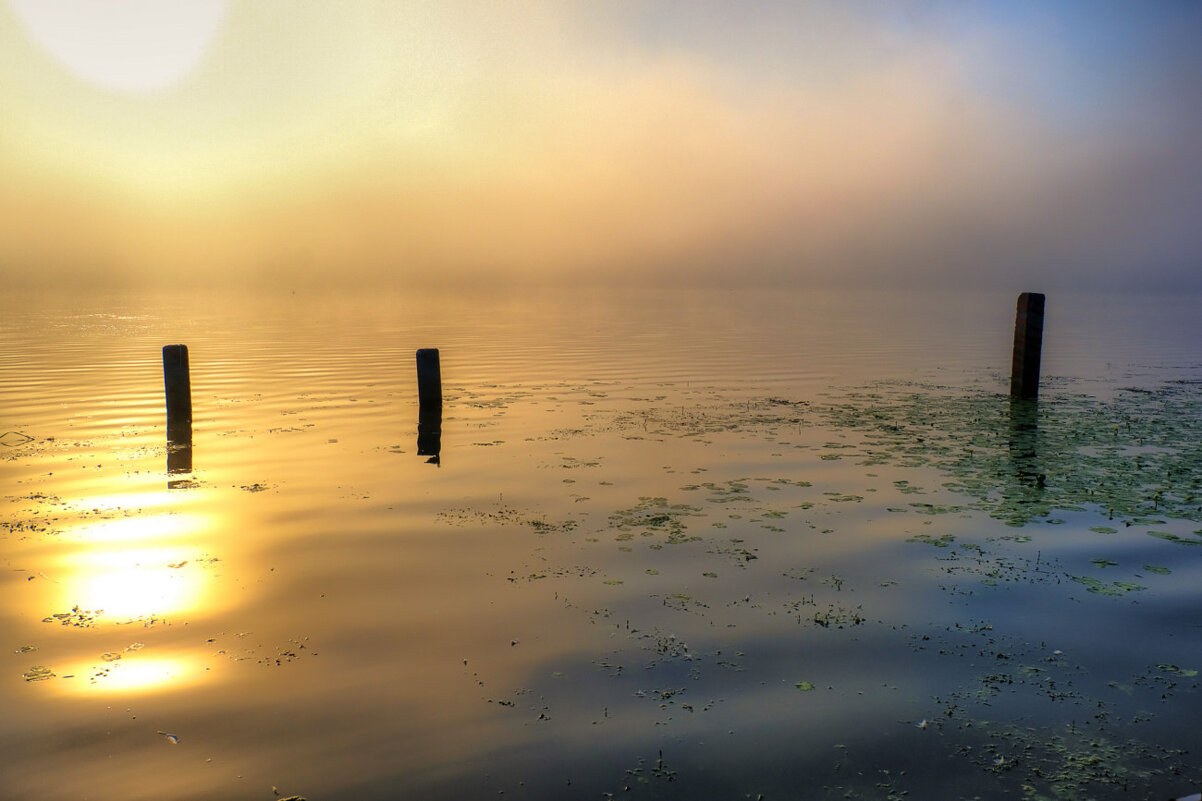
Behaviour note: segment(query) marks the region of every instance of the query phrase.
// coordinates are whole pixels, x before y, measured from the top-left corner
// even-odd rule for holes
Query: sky
[[[1035,290],[1202,291],[1202,2],[833,0],[808,2],[702,0],[327,2],[308,0],[0,0],[0,280],[12,287],[250,284],[283,287],[556,283],[738,287],[860,286]]]

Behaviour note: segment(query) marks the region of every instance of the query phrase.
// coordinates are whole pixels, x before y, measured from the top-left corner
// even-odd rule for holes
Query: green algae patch
[[[1199,672],[1197,669],[1183,668],[1173,664],[1160,664],[1156,667],[1163,672],[1177,675],[1188,678],[1198,677]]]
[[[808,681],[799,681],[794,685],[797,690],[804,692],[809,692],[815,690],[816,686],[812,683]]]
[[[786,478],[777,478],[773,479],[762,479],[768,481],[777,488],[784,486],[788,486],[802,488],[812,487],[812,482],[805,480],[798,480]]]
[[[944,534],[937,537],[927,534],[919,534],[907,539],[906,542],[926,544],[941,548],[948,547],[955,539],[954,535]]]
[[[1071,576],[1072,580],[1085,586],[1088,591],[1097,594],[1111,596],[1123,596],[1130,592],[1147,590],[1145,586],[1127,582],[1113,582],[1107,583],[1095,578],[1086,576]]]
[[[910,503],[911,508],[918,513],[930,515],[938,515],[954,513],[960,513],[965,511],[965,507],[956,505],[941,505],[919,502]]]
[[[1133,786],[1140,786],[1155,774],[1170,774],[1181,766],[1172,764],[1184,759],[1183,751],[1153,747],[1136,741],[1117,742],[1107,737],[1081,729],[1072,729],[1066,733],[1050,734],[1020,727],[1008,727],[995,733],[983,765],[990,773],[1001,774],[1014,770],[1021,776],[1023,797],[1034,799],[1073,799],[1096,798],[1103,788],[1124,793]]]
[[[997,657],[1001,670],[979,677],[975,683],[958,689],[940,699],[946,705],[941,726],[978,733],[983,743],[960,748],[958,753],[994,779],[1018,791],[1014,796],[1043,801],[1095,798],[1127,797],[1134,789],[1140,798],[1153,778],[1172,779],[1193,768],[1188,751],[1180,748],[1169,748],[1146,740],[1114,737],[1111,720],[1106,711],[1099,711],[1088,724],[1072,719],[1038,727],[1023,717],[1008,718],[1001,699],[1021,703],[1043,697],[1056,704],[1103,710],[1109,703],[1082,694],[1064,683],[1059,671],[1066,667],[1058,650],[1043,666],[1023,665],[1012,673],[1001,667],[1010,655],[999,651]],[[1171,682],[1181,675],[1176,665],[1159,665],[1160,682]],[[1108,686],[1130,697],[1139,683],[1125,685],[1111,681]]]
[[[1168,532],[1153,530],[1148,530],[1147,535],[1168,541],[1177,544],[1190,546],[1197,545],[1202,545],[1202,539],[1192,539]]]
[[[708,493],[707,501],[711,503],[727,503],[748,500],[749,486],[745,480],[730,480],[722,483],[710,482],[686,485],[680,489],[684,491],[697,491],[704,490]]]
[[[974,499],[970,507],[1016,526],[1051,517],[1054,511],[1100,509],[1112,519],[1142,525],[1151,520],[1184,519],[1202,523],[1202,384],[1170,381],[1156,389],[1119,393],[1107,400],[1080,394],[1048,395],[1038,401],[1017,401],[1003,395],[910,384],[877,384],[868,391],[852,392],[839,402],[814,406],[812,411],[832,427],[860,435],[858,449],[841,451],[846,457],[901,467],[930,465],[950,477],[943,487]],[[908,492],[909,484],[894,484],[899,491]]]
[[[683,518],[700,515],[701,508],[685,504],[670,504],[665,497],[639,497],[639,503],[630,508],[617,511],[609,516],[610,526],[620,532],[616,537],[620,539],[632,539],[635,532],[645,537],[654,537],[661,538],[665,544],[677,544],[700,540],[699,536],[694,536],[686,534],[687,526]]]

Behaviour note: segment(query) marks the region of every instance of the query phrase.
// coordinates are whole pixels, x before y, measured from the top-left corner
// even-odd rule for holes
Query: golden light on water
[[[144,519],[134,518],[103,521],[98,525],[75,528],[78,542],[72,551],[61,556],[51,578],[53,599],[47,599],[55,613],[47,621],[87,627],[102,625],[108,633],[125,635],[124,642],[105,638],[111,650],[54,667],[55,673],[64,680],[52,683],[57,693],[75,696],[172,691],[195,683],[207,675],[203,656],[193,654],[151,655],[144,652],[142,643],[134,641],[143,627],[215,613],[233,601],[217,596],[210,558],[197,546],[169,544],[181,534],[195,533],[205,528],[194,515],[159,515]],[[121,547],[142,540],[145,547]],[[109,509],[118,506],[116,495]]]
[[[139,653],[105,654],[110,659],[88,660],[65,666],[62,675],[71,678],[53,682],[52,687],[63,695],[80,696],[159,692],[178,689],[198,683],[206,677],[206,669],[200,657],[176,655],[169,658],[159,657],[143,658]]]
[[[102,542],[115,542],[161,538],[174,538],[197,530],[202,527],[191,516],[175,515],[157,515],[149,517],[127,518],[100,521],[66,531],[67,538],[72,541],[93,543]]]
[[[103,495],[83,497],[74,504],[77,508],[104,511],[120,509],[143,509],[178,504],[180,500],[180,494],[164,490],[135,493],[116,493],[109,495]]]
[[[202,609],[208,593],[204,572],[194,567],[188,570],[189,561],[201,556],[195,549],[162,548],[98,552],[82,552],[65,558],[69,577],[64,584],[63,600],[66,605],[97,613],[102,611],[107,618],[120,621],[177,615]]]
[[[111,622],[170,617],[213,609],[210,567],[213,561],[196,541],[200,536],[214,529],[214,517],[190,512],[164,512],[155,509],[179,500],[166,491],[92,496],[81,499],[77,506],[85,515],[83,523],[64,529],[60,540],[71,548],[60,556],[46,577],[57,587],[52,605],[58,615],[70,609]],[[94,519],[86,515],[111,515],[117,513],[123,516]]]

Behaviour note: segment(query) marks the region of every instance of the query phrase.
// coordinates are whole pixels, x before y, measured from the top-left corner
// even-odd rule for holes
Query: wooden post
[[[168,475],[192,472],[192,415],[188,350],[184,344],[163,346],[163,360],[167,415],[167,432],[168,444],[167,459]],[[168,488],[187,485],[178,481],[168,481]]]
[[[190,427],[192,412],[188,350],[185,344],[163,346],[163,361],[168,425],[169,429],[174,425],[186,424]]]
[[[416,351],[419,403],[424,404],[442,404],[442,397],[439,352],[437,348],[424,348]]]
[[[1038,396],[1042,338],[1045,304],[1045,294],[1025,292],[1018,296],[1012,360],[1011,396],[1020,399],[1034,399]]]
[[[442,404],[441,377],[439,351],[433,347],[416,350],[419,404],[418,454],[430,457],[427,462],[440,465]]]

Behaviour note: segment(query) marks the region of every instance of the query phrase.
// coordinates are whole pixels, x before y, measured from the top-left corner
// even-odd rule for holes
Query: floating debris
[[[97,616],[103,614],[103,610],[82,610],[77,605],[72,607],[71,612],[57,613],[42,619],[43,623],[59,623],[64,626],[70,626],[84,628],[93,626]]]
[[[7,447],[15,447],[29,443],[34,441],[34,437],[25,434],[21,432],[13,431],[7,431],[0,435],[0,445]]]
[[[56,674],[48,667],[40,665],[35,665],[23,673],[23,679],[27,682],[43,681],[55,677]]]
[[[1183,677],[1192,678],[1198,676],[1199,671],[1195,669],[1183,668],[1173,664],[1161,664],[1157,666],[1160,670],[1165,672],[1179,675]]]

